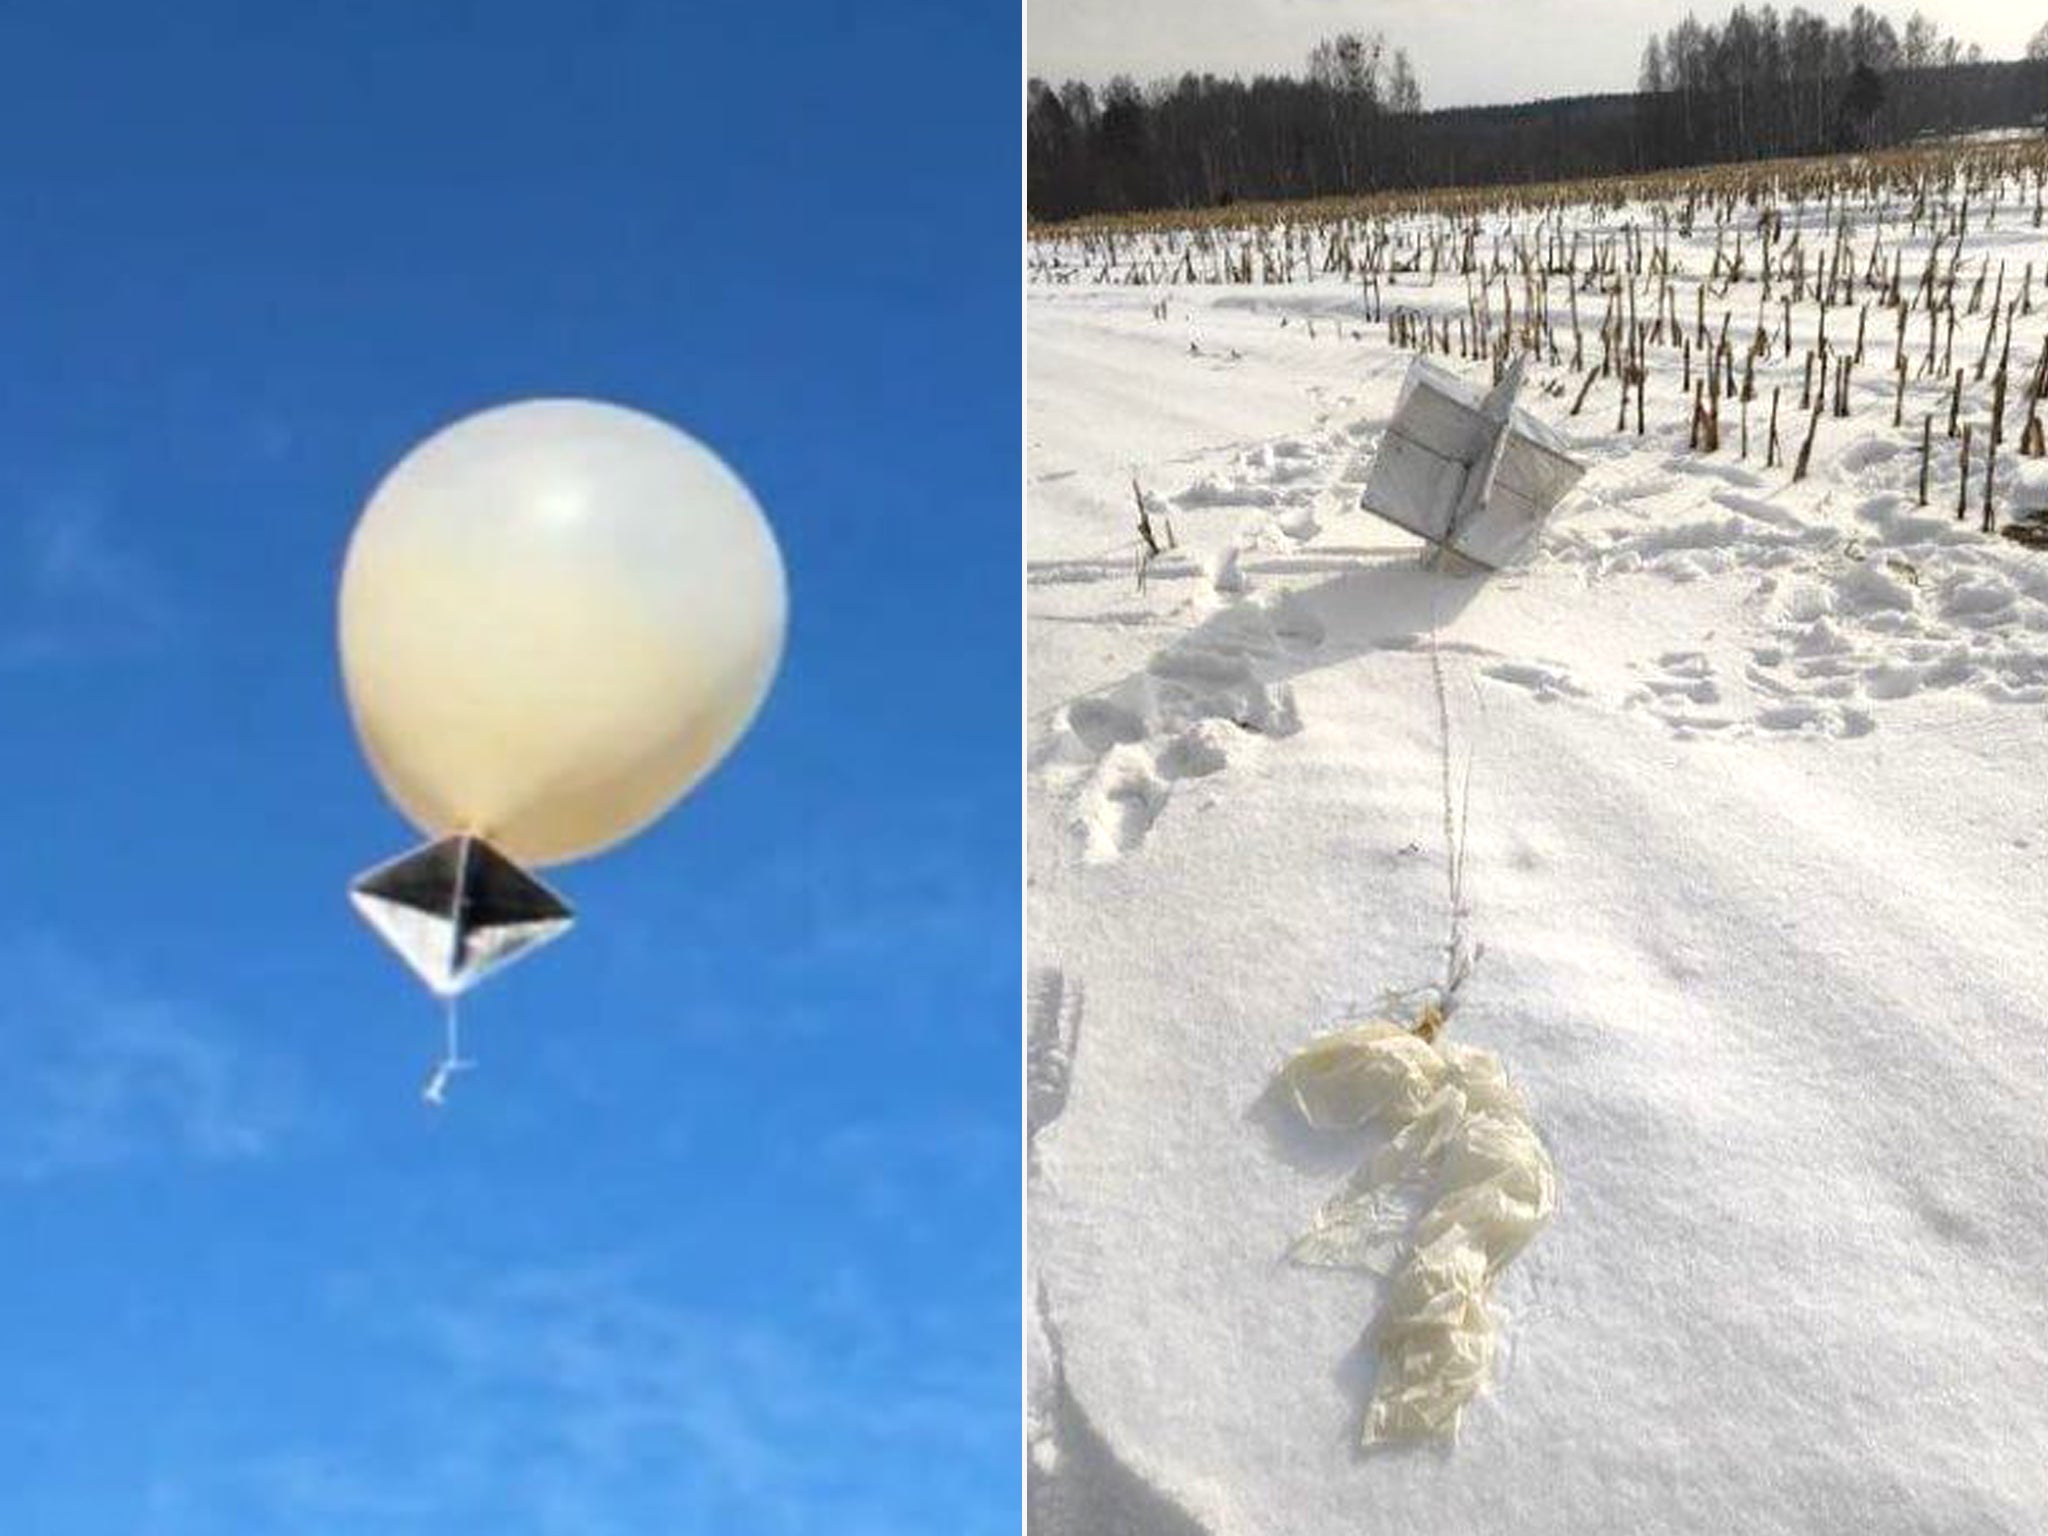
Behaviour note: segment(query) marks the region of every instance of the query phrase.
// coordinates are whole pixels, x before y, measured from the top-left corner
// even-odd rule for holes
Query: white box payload
[[[1390,424],[1377,451],[1361,501],[1362,508],[1490,570],[1513,562],[1526,552],[1548,514],[1583,475],[1585,467],[1569,456],[1559,435],[1512,402],[1521,380],[1522,359],[1517,357],[1491,391],[1483,393],[1427,358],[1413,360]]]

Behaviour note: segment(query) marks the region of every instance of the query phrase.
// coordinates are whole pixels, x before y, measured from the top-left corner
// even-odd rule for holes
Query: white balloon
[[[486,410],[447,427],[410,452],[375,490],[349,542],[338,602],[341,660],[350,711],[370,766],[398,808],[427,835],[474,832],[528,866],[586,856],[630,836],[659,816],[724,757],[757,712],[779,662],[786,625],[786,578],[773,534],[750,492],[712,452],[683,432],[634,410],[592,401],[546,398]]]

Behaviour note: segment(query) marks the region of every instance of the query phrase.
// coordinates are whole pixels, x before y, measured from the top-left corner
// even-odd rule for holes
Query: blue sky
[[[377,1533],[983,1532],[1015,1529],[1018,1264],[1017,10],[1011,4],[253,3],[10,7],[0,26],[0,940],[0,1530],[48,1536]],[[346,880],[415,840],[375,789],[347,730],[333,650],[333,591],[348,527],[376,478],[421,436],[476,407],[535,393],[597,394],[666,416],[709,442],[748,479],[778,530],[792,579],[791,643],[779,685],[741,750],[662,825],[614,854],[555,872],[583,925],[473,997],[465,1035],[482,1064],[436,1115],[416,1095],[436,1048],[436,1011],[347,909]]]

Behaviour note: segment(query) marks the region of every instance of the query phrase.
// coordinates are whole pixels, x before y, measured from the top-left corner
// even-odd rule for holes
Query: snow
[[[1028,287],[1031,1523],[1046,1536],[1356,1536],[1356,1532],[2039,1531],[2048,1502],[2048,885],[2040,876],[2048,753],[2048,555],[1977,531],[1977,488],[1961,523],[1943,381],[1909,381],[1904,427],[1891,427],[1890,317],[1876,310],[1849,420],[1822,415],[1808,479],[1764,467],[1756,413],[1749,458],[1691,453],[1675,361],[1653,348],[1646,437],[1615,431],[1611,382],[1568,416],[1575,378],[1534,364],[1521,400],[1591,466],[1525,566],[1481,581],[1421,570],[1416,541],[1355,508],[1409,357],[1360,316],[1358,289],[1334,277],[1270,288],[1034,282]],[[1473,761],[1467,868],[1471,937],[1484,946],[1447,1038],[1498,1055],[1556,1168],[1557,1212],[1499,1278],[1497,1366],[1452,1445],[1360,1451],[1384,1280],[1288,1263],[1288,1249],[1381,1138],[1290,1129],[1261,1107],[1280,1066],[1317,1034],[1380,1016],[1382,994],[1438,979],[1447,922],[1432,628],[1448,675],[1454,752]],[[1983,254],[2048,273],[2048,239],[2010,209],[1965,245],[1966,280]],[[1179,538],[1136,585],[1132,469]],[[1402,276],[1387,299],[1463,312],[1458,277]],[[1787,460],[1797,453],[1799,356],[1777,356],[1757,383],[1787,385]],[[1714,245],[1710,226],[1679,242],[1682,317]],[[2023,409],[2010,404],[1999,489],[2048,484],[2013,456]],[[1916,505],[1920,415],[1937,413],[1928,507]],[[1989,386],[1966,381],[1978,488]],[[2047,319],[2038,308],[2017,327],[2013,369],[2030,366]],[[1958,325],[1955,356],[1976,361],[1982,316]],[[1748,282],[1724,302],[1742,325],[1757,307]],[[1802,353],[1816,315],[1794,307]]]

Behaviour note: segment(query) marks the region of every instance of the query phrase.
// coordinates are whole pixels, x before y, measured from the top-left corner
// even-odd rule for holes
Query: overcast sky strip
[[[1056,81],[1077,78],[1100,83],[1121,72],[1146,82],[1191,71],[1243,76],[1303,73],[1308,52],[1319,39],[1344,30],[1380,31],[1410,54],[1427,108],[1633,90],[1644,45],[1692,12],[1703,22],[1718,21],[1733,6],[1669,0],[1040,0],[1027,0],[1027,57],[1030,74]],[[1919,7],[1945,34],[1980,44],[1991,58],[2017,58],[2048,11],[1981,0],[1924,0]],[[1848,17],[1855,0],[1809,0],[1806,8],[1837,22]],[[1912,5],[1872,7],[1902,28]]]

